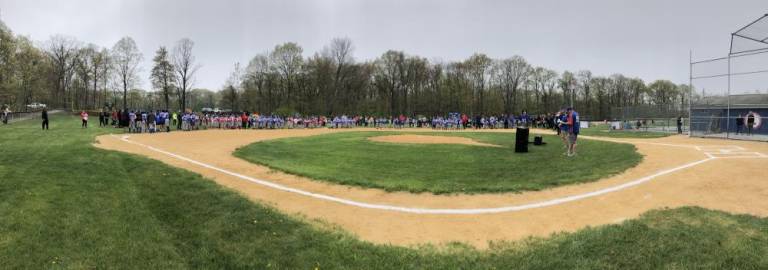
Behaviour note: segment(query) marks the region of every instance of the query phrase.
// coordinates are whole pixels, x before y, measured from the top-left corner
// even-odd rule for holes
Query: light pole
[[[575,85],[575,80],[571,78],[569,81],[570,95],[570,105],[569,107],[573,108],[574,106]]]

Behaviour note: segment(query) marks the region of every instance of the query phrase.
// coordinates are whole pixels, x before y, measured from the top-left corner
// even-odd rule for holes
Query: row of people
[[[445,116],[424,117],[426,116],[412,117],[401,115],[394,117],[350,116],[344,115],[327,118],[323,116],[303,116],[297,115],[285,117],[244,112],[238,113],[199,113],[187,112],[183,113],[163,111],[145,111],[123,110],[125,111],[99,112],[100,126],[105,127],[109,126],[127,128],[129,132],[139,133],[163,131],[170,131],[174,126],[178,130],[189,130],[214,128],[219,129],[252,129],[303,128],[317,128],[321,127],[336,128],[370,127],[377,128],[403,128],[462,129],[490,129],[513,128],[521,126],[528,127],[551,128],[555,127],[555,114],[540,115],[531,117],[524,111],[518,115],[513,114],[496,116],[478,115],[472,118],[466,114],[451,113]]]

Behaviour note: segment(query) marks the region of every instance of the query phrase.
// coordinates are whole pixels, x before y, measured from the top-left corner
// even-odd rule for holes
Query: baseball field
[[[560,142],[549,131],[536,130],[548,144],[534,147],[526,154],[512,154],[513,134],[506,130],[461,131],[345,129],[276,130],[213,130],[151,134],[124,134],[114,129],[80,128],[76,117],[53,116],[50,131],[40,132],[37,121],[24,121],[0,127],[0,260],[5,268],[81,268],[330,269],[440,269],[701,268],[759,269],[768,267],[768,182],[763,174],[768,163],[768,146],[764,143],[699,139],[677,136],[654,138],[616,138],[595,136],[582,138],[578,157],[565,157]]]

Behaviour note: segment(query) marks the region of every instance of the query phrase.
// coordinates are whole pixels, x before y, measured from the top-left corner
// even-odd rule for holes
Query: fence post
[[[730,138],[730,118],[731,96],[731,56],[730,52],[728,56],[727,83],[727,103],[726,124],[726,139]]]

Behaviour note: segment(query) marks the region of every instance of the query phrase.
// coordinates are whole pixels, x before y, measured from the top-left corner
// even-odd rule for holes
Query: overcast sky
[[[693,50],[694,58],[724,56],[728,52],[730,33],[768,12],[768,2],[764,0],[716,1],[686,0],[592,0],[572,1],[550,0],[506,1],[422,1],[418,0],[400,1],[389,0],[375,1],[350,0],[304,1],[289,0],[257,1],[138,0],[130,1],[100,0],[51,1],[35,0],[0,0],[0,18],[16,33],[29,36],[36,41],[44,41],[54,34],[70,35],[84,42],[111,48],[123,35],[134,38],[143,54],[142,88],[149,88],[148,73],[155,50],[162,45],[172,47],[175,41],[186,36],[196,43],[193,51],[201,65],[195,86],[217,90],[221,88],[236,62],[246,65],[254,55],[271,50],[276,44],[292,41],[303,47],[305,57],[317,52],[334,37],[350,37],[355,48],[354,55],[358,61],[373,59],[389,49],[401,50],[433,60],[451,61],[464,59],[476,52],[485,53],[494,58],[504,58],[519,54],[535,65],[562,71],[587,69],[598,75],[622,74],[647,80],[668,79],[678,83],[688,83],[689,50]]]

